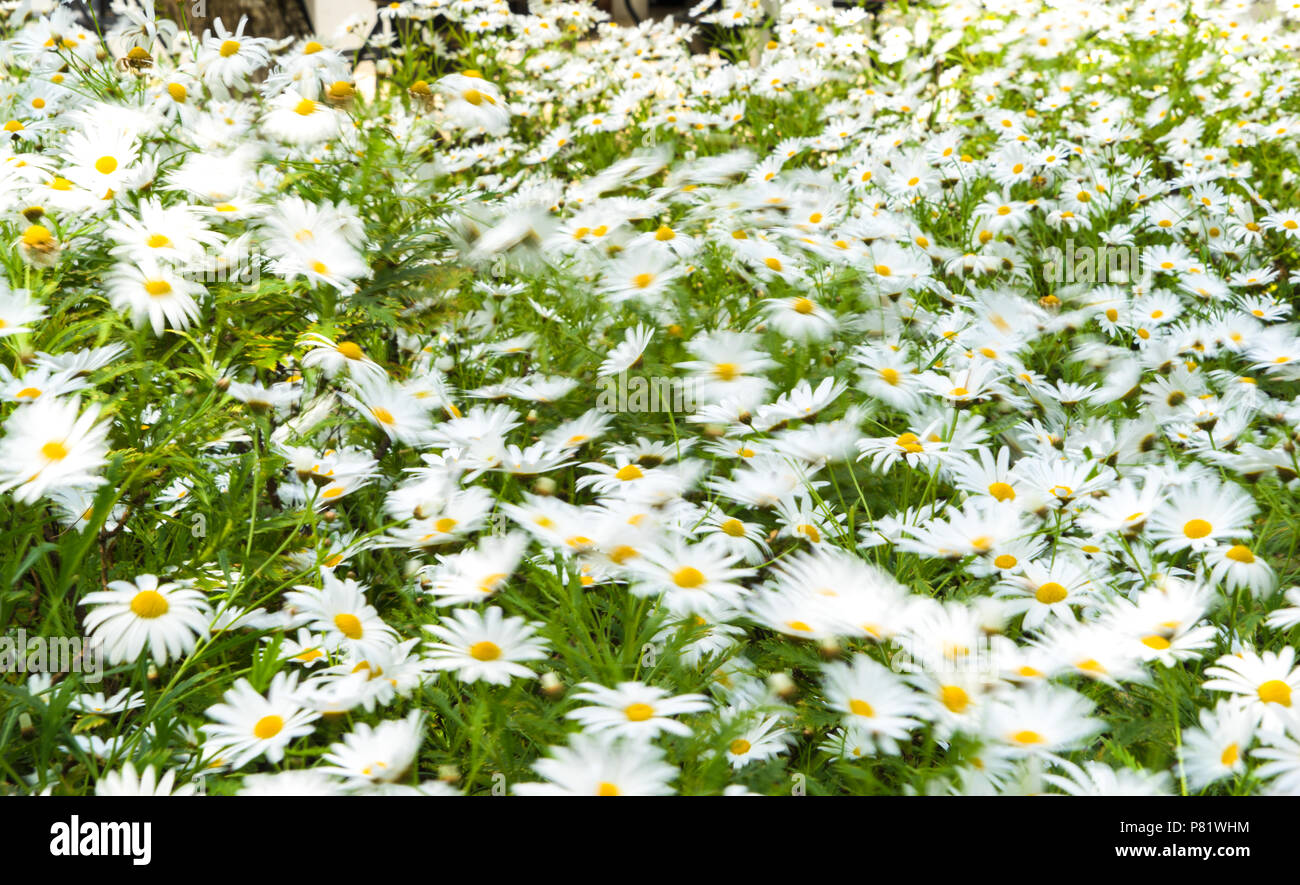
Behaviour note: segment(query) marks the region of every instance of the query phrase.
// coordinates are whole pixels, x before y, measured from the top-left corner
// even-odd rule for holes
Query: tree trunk
[[[206,29],[212,29],[212,21],[218,17],[229,31],[235,30],[241,17],[246,15],[250,19],[244,31],[249,36],[279,39],[290,36],[303,36],[313,33],[301,0],[161,0],[158,5],[159,14],[172,18],[179,23],[183,21],[193,33],[200,34]]]

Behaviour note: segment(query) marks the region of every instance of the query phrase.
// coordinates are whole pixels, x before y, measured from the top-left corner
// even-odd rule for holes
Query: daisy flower
[[[597,377],[617,375],[630,369],[638,364],[655,333],[652,327],[639,323],[636,327],[626,330],[623,341],[613,348],[597,370]]]
[[[535,672],[519,662],[544,659],[547,655],[548,640],[536,635],[540,624],[527,622],[521,617],[505,618],[501,609],[493,605],[482,613],[468,608],[455,609],[442,624],[425,625],[425,629],[443,641],[429,645],[428,659],[433,669],[454,671],[460,679],[467,682],[484,681],[498,685],[508,685],[513,677],[534,678]]]
[[[1231,590],[1246,589],[1257,599],[1269,597],[1277,587],[1277,576],[1269,564],[1244,543],[1237,543],[1230,546],[1219,546],[1206,551],[1205,560],[1210,569],[1210,581],[1217,585],[1221,584]]]
[[[309,333],[298,343],[307,345],[308,349],[301,361],[304,368],[321,368],[327,378],[334,378],[344,371],[360,382],[382,383],[388,379],[384,369],[371,359],[358,344],[352,341],[337,341],[319,333]]]
[[[197,788],[192,784],[184,784],[175,788],[176,770],[167,770],[159,777],[154,766],[147,766],[140,775],[131,761],[127,761],[120,771],[111,771],[104,774],[95,784],[95,794],[101,796],[190,796],[196,794]]]
[[[678,769],[664,761],[664,751],[650,743],[616,738],[610,734],[574,734],[567,746],[551,748],[549,757],[535,763],[532,769],[544,778],[545,782],[516,784],[512,790],[516,795],[529,796],[555,795],[632,796],[671,795],[674,791],[669,784],[678,776]]]
[[[14,411],[5,423],[5,436],[0,442],[0,491],[11,491],[18,502],[30,503],[61,490],[95,488],[107,481],[94,472],[106,463],[110,422],[99,422],[100,408],[94,403],[81,413],[79,398],[43,397]]]
[[[1213,710],[1203,709],[1199,711],[1199,727],[1183,730],[1181,737],[1182,745],[1178,755],[1189,789],[1200,790],[1224,778],[1241,776],[1245,771],[1246,751],[1253,739],[1257,718],[1247,709],[1228,701],[1222,701]]]
[[[670,697],[667,691],[635,681],[620,682],[613,690],[594,683],[582,683],[577,688],[584,689],[574,695],[574,699],[592,702],[593,706],[582,707],[568,712],[565,717],[581,723],[588,732],[610,732],[618,736],[652,739],[663,732],[689,737],[692,729],[670,717],[709,709],[711,705],[707,698],[700,694],[688,694]]]
[[[320,714],[304,709],[300,701],[297,674],[280,672],[274,675],[266,696],[258,693],[247,679],[240,679],[224,694],[221,702],[207,709],[206,714],[214,722],[201,728],[208,736],[203,752],[236,770],[263,756],[270,762],[277,763],[282,759],[289,743],[314,731],[314,722]]]
[[[504,588],[517,567],[527,544],[527,537],[517,532],[483,538],[476,548],[471,548],[452,554],[440,556],[438,565],[424,568],[423,572],[428,582],[427,592],[436,597],[439,605],[475,604],[496,594]]]
[[[18,334],[30,333],[32,329],[31,324],[43,319],[47,312],[45,306],[32,300],[28,291],[24,290],[12,291],[0,280],[0,338]]]
[[[270,105],[270,109],[263,118],[262,124],[266,132],[283,142],[299,146],[313,145],[337,136],[340,129],[340,114],[326,104],[304,96],[290,89],[275,98]]]
[[[834,662],[823,669],[822,691],[828,707],[841,713],[844,723],[853,732],[867,736],[882,753],[897,754],[899,742],[907,740],[912,729],[921,725],[920,715],[924,708],[921,696],[892,672],[865,654],[858,654],[849,662]]]
[[[1258,508],[1250,493],[1239,486],[1206,480],[1173,488],[1165,501],[1152,514],[1145,532],[1159,542],[1156,548],[1158,552],[1189,550],[1197,552],[1216,546],[1220,541],[1248,535],[1249,521]]]
[[[1289,630],[1300,625],[1300,586],[1293,586],[1285,592],[1284,597],[1289,605],[1275,610],[1268,615],[1266,622],[1269,627],[1275,630]]]
[[[1289,734],[1280,732],[1265,732],[1260,735],[1262,746],[1252,751],[1250,755],[1252,760],[1270,760],[1254,769],[1254,775],[1262,780],[1270,781],[1265,791],[1265,795],[1280,795],[1293,796],[1300,795],[1300,741],[1290,735],[1296,734],[1297,725],[1292,714],[1292,727]]]
[[[1153,772],[1145,769],[1116,769],[1102,762],[1086,762],[1082,767],[1063,759],[1058,759],[1053,763],[1064,773],[1044,775],[1044,780],[1069,795],[1080,796],[1160,796],[1172,794],[1172,780],[1168,771]]]
[[[384,433],[395,442],[418,446],[428,444],[431,440],[432,424],[428,410],[422,402],[399,387],[384,380],[352,381],[355,394],[339,393],[340,398],[355,409],[370,423]]]
[[[1210,678],[1201,686],[1207,690],[1230,692],[1234,701],[1253,713],[1257,721],[1266,729],[1279,730],[1285,726],[1280,711],[1290,710],[1293,703],[1293,693],[1300,689],[1300,668],[1295,667],[1296,649],[1290,646],[1283,646],[1280,652],[1265,651],[1261,654],[1249,649],[1221,656],[1204,674]]]
[[[199,319],[200,313],[195,297],[205,295],[206,289],[202,284],[184,278],[171,268],[151,258],[139,265],[119,263],[105,280],[110,302],[115,309],[129,312],[134,326],[139,329],[148,324],[159,337],[168,326],[183,330],[188,328]]]
[[[200,636],[207,634],[212,615],[211,607],[202,592],[175,582],[160,583],[156,575],[144,574],[131,581],[113,581],[108,584],[108,590],[90,592],[82,598],[82,603],[92,607],[83,620],[83,626],[90,635],[91,641],[102,646],[111,665],[135,662],[147,647],[154,661],[163,665],[173,658],[181,658],[194,649]]]
[[[405,719],[384,721],[373,727],[366,723],[360,723],[340,741],[333,744],[323,758],[322,773],[340,778],[346,787],[355,788],[395,782],[403,777],[413,763],[423,738],[422,729],[425,714],[417,710],[409,713]]]
[[[379,617],[377,609],[367,601],[364,586],[352,579],[339,579],[330,569],[322,568],[320,572],[324,587],[319,590],[308,585],[298,585],[285,596],[285,607],[308,619],[308,626],[323,635],[329,649],[344,648],[365,658],[396,643],[396,632]]]
[[[703,542],[688,545],[676,539],[667,540],[663,545],[643,551],[632,563],[633,581],[630,589],[635,595],[650,596],[662,594],[665,607],[676,613],[709,615],[724,606],[735,607],[749,591],[738,580],[752,573],[752,569],[735,567],[740,557],[727,551],[709,535]]]
[[[1060,556],[1048,567],[1029,561],[1022,563],[1020,573],[1006,576],[994,591],[996,595],[1007,600],[1007,614],[1024,613],[1024,629],[1038,629],[1051,617],[1072,621],[1076,620],[1073,606],[1090,602],[1095,598],[1094,581],[1084,563]]]
[[[990,739],[1001,742],[1018,755],[1050,754],[1078,747],[1103,729],[1103,722],[1091,716],[1095,705],[1083,696],[1071,690],[1040,683],[1011,693],[992,703],[987,710],[983,733]]]
[[[765,715],[750,723],[735,737],[727,744],[725,756],[733,769],[739,769],[753,763],[776,757],[788,751],[794,742],[794,737],[789,730],[781,725],[781,717],[777,715]]]

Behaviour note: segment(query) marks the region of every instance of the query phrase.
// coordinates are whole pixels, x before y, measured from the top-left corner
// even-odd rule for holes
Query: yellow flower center
[[[138,617],[144,619],[154,619],[166,614],[169,610],[169,603],[163,595],[154,590],[145,590],[136,594],[130,604],[131,611]]]
[[[990,495],[1000,502],[1004,502],[1009,500],[1013,500],[1017,497],[1015,490],[1009,483],[998,481],[989,485],[988,490]]]
[[[602,782],[598,785],[597,792],[597,796],[616,796],[621,795],[618,788],[615,784],[608,782]]]
[[[53,241],[53,236],[47,227],[41,225],[31,225],[24,232],[21,239],[23,244],[30,247],[35,247],[47,245]]]
[[[1225,554],[1226,558],[1244,564],[1249,564],[1255,562],[1255,557],[1252,551],[1248,547],[1239,544],[1231,547]]]
[[[282,731],[284,724],[283,719],[277,715],[268,715],[258,720],[254,727],[253,733],[256,738],[263,740],[267,740],[274,737]]]
[[[627,464],[614,473],[615,477],[622,481],[630,481],[642,478],[644,475],[640,467],[634,464]]]
[[[480,591],[484,593],[491,593],[495,591],[504,580],[508,577],[506,573],[493,573],[483,578],[478,585]]]
[[[1280,680],[1270,680],[1260,685],[1257,690],[1260,700],[1265,703],[1275,703],[1289,708],[1291,704],[1292,689],[1288,684]]]
[[[948,710],[954,713],[961,713],[970,705],[970,698],[967,692],[959,686],[953,685],[944,685],[941,690],[941,701]]]
[[[633,703],[625,708],[624,712],[629,721],[638,722],[642,722],[651,718],[654,714],[654,710],[650,705],[643,703]]]
[[[1044,737],[1037,732],[1030,730],[1022,730],[1010,736],[1013,741],[1022,745],[1033,745],[1045,743]]]
[[[628,545],[619,545],[609,554],[612,561],[617,564],[621,564],[640,555],[636,548]]]
[[[94,168],[100,173],[106,175],[110,174],[116,170],[118,166],[118,162],[113,156],[102,156],[94,162]]]
[[[734,755],[745,755],[751,750],[752,744],[745,739],[741,738],[732,741],[729,746],[730,752]]]
[[[865,701],[855,698],[850,700],[849,709],[853,714],[869,718],[874,716],[874,710],[872,706]]]
[[[240,43],[234,40],[228,40],[222,42],[219,49],[219,53],[223,58],[227,58],[237,53],[240,48]]]
[[[1185,523],[1183,530],[1186,537],[1190,539],[1199,539],[1208,536],[1212,531],[1212,527],[1211,523],[1203,519],[1192,519]]]
[[[157,297],[161,297],[171,294],[172,290],[172,286],[168,281],[159,279],[145,280],[144,286],[145,290],[150,296]]]
[[[743,523],[739,519],[731,518],[721,523],[719,527],[724,533],[732,537],[743,537],[745,534],[745,528]]]
[[[40,450],[41,454],[49,461],[60,461],[68,456],[69,450],[63,442],[59,441],[51,441],[45,443]]]
[[[923,448],[920,444],[920,441],[916,434],[908,432],[899,436],[896,440],[896,444],[905,451],[912,453],[918,453],[923,452]]]
[[[679,587],[686,589],[694,589],[699,587],[706,582],[705,575],[699,570],[690,566],[685,566],[673,572],[672,577],[673,582]]]
[[[476,643],[471,646],[469,650],[470,656],[479,661],[486,662],[498,659],[501,655],[501,649],[495,644],[489,641],[484,640]]]
[[[1049,605],[1061,602],[1067,597],[1067,591],[1064,586],[1056,582],[1047,582],[1040,586],[1035,593],[1035,598],[1042,604]]]
[[[347,638],[355,640],[360,639],[364,633],[360,619],[356,615],[349,613],[340,613],[335,616],[333,621],[336,626]]]

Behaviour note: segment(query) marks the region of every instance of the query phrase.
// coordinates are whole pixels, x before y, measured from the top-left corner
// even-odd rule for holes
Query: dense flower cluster
[[[978,0],[843,8],[808,0],[705,0],[679,21],[617,27],[591,3],[428,0],[392,4],[328,37],[272,42],[215,20],[197,37],[128,0],[103,38],[65,9],[23,0],[1,42],[0,222],[9,246],[0,283],[0,587],[0,630],[85,637],[105,673],[5,675],[0,716],[24,738],[0,747],[0,790],[27,793],[489,793],[561,793],[1300,793],[1299,512],[1300,330],[1292,316],[1300,253],[1300,5],[1239,0]],[[378,64],[338,47],[360,34]]]

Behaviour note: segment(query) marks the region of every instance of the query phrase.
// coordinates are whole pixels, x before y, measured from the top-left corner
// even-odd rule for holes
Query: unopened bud
[[[770,690],[777,696],[785,700],[794,696],[797,691],[797,687],[794,682],[788,674],[783,672],[774,672],[768,676],[767,683]]]
[[[552,672],[547,672],[541,677],[540,682],[542,692],[549,698],[559,698],[564,692],[566,688],[556,673]]]

